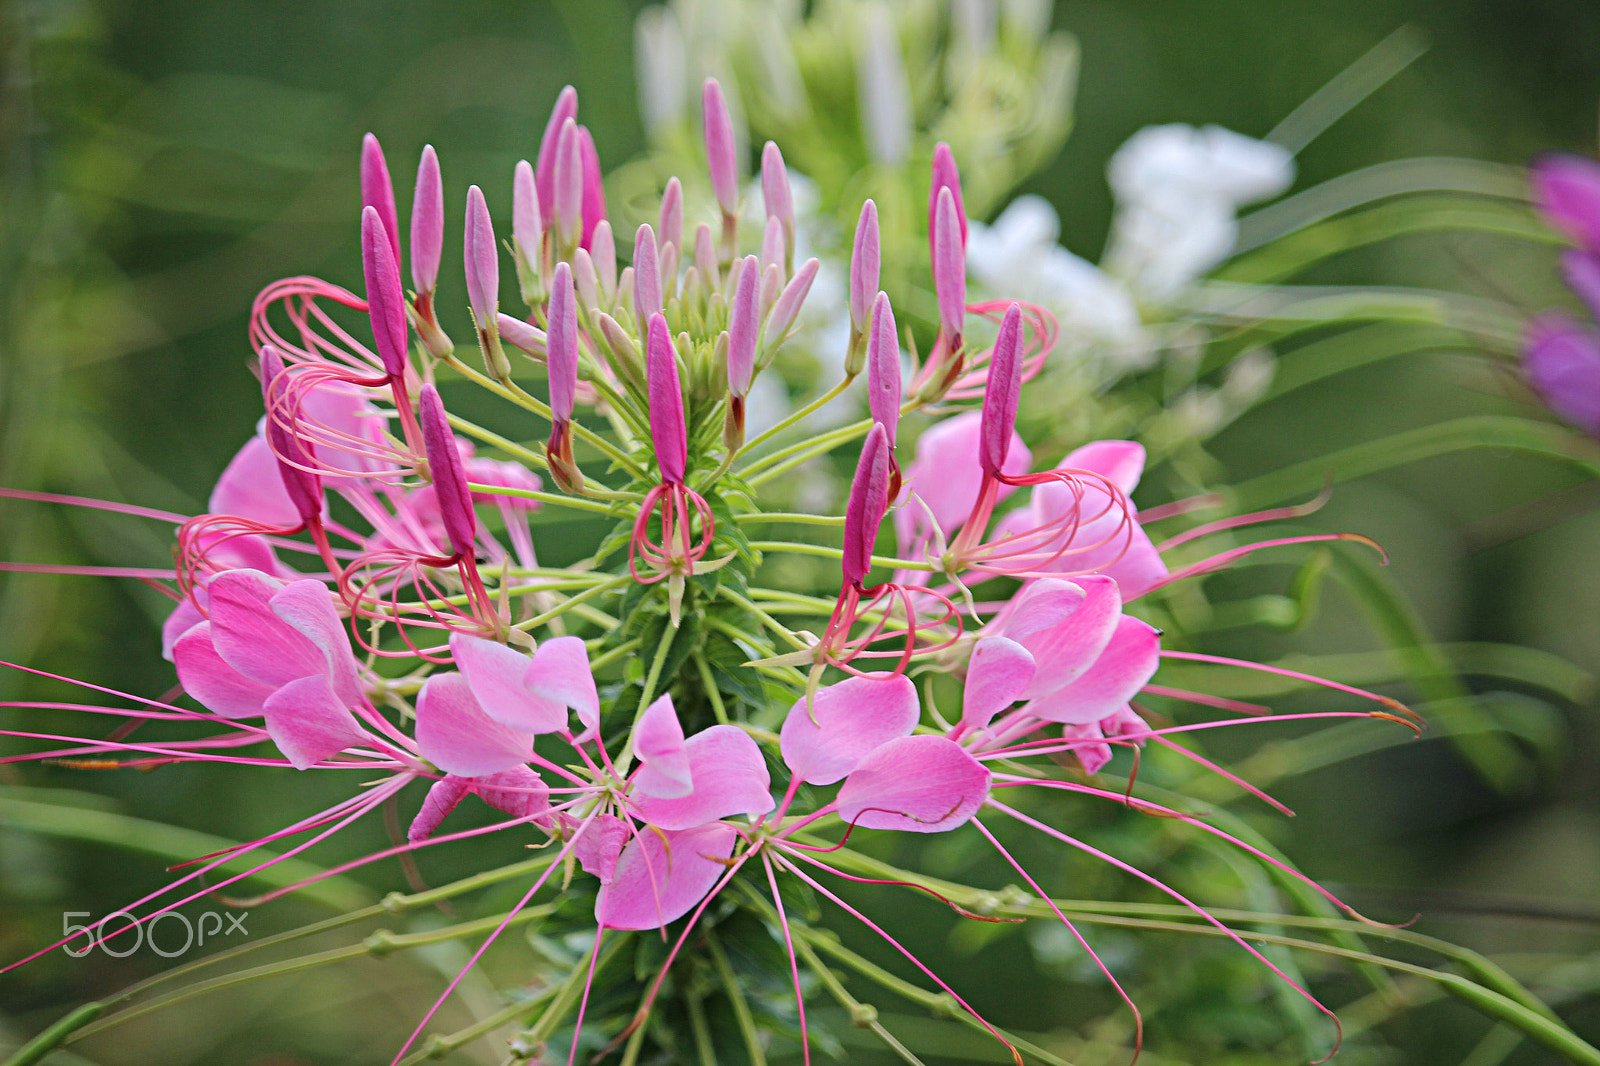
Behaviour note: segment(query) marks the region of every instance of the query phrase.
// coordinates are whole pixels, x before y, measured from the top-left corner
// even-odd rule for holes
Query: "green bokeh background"
[[[459,217],[468,183],[482,184],[496,218],[508,218],[511,166],[534,151],[555,92],[572,82],[608,168],[643,149],[632,74],[632,3],[372,3],[14,0],[0,7],[0,152],[0,483],[194,512],[260,412],[244,331],[250,299],[268,280],[301,272],[358,284],[356,159],[362,132],[377,132],[402,187],[422,142],[435,144],[444,163],[447,218]],[[1095,259],[1110,222],[1104,163],[1124,138],[1147,123],[1214,122],[1257,137],[1368,47],[1405,22],[1432,40],[1426,56],[1300,153],[1297,189],[1371,163],[1415,155],[1458,155],[1518,164],[1547,149],[1593,153],[1600,84],[1600,6],[1581,0],[1480,3],[1150,1],[1059,4],[1055,24],[1078,35],[1083,53],[1075,129],[1061,157],[1026,185],[1058,205],[1067,247]],[[1592,697],[1528,708],[1526,772],[1508,793],[1488,789],[1444,744],[1424,741],[1301,778],[1281,794],[1301,815],[1274,836],[1306,869],[1385,917],[1427,913],[1422,929],[1512,957],[1600,948],[1600,730]],[[1600,672],[1600,491],[1566,471],[1514,456],[1475,451],[1344,486],[1318,522],[1371,534],[1390,550],[1393,575],[1439,640],[1518,642]],[[297,983],[251,1017],[197,1007],[89,1052],[104,1062],[360,1062],[395,1044],[439,984],[428,968],[368,963]],[[1532,413],[1516,380],[1471,351],[1379,363],[1266,405],[1224,432],[1213,449],[1236,481],[1392,431],[1472,412]],[[0,576],[0,656],[131,692],[159,696],[173,681],[154,649],[165,602],[134,582]],[[0,766],[0,784],[96,791],[137,816],[236,837],[268,832],[341,785],[171,766],[149,775]],[[161,862],[122,851],[44,839],[0,823],[0,945],[7,960],[46,941],[63,910],[107,912],[166,881]],[[1327,263],[1309,281],[1434,285],[1501,297],[1530,311],[1567,302],[1550,251],[1487,238],[1431,237],[1394,241]],[[161,566],[169,553],[160,526],[121,517],[0,501],[0,554],[11,560]],[[145,952],[119,963],[51,958],[0,979],[0,1044],[160,965]],[[1416,1063],[1461,1062],[1486,1023],[1449,1008],[1417,1011],[1392,1039]],[[1244,635],[1256,658],[1291,650],[1355,653],[1376,645],[1351,606],[1331,591],[1319,624],[1294,639]],[[1572,1000],[1568,1019],[1591,1040],[1600,1039],[1600,1010],[1593,995]],[[1004,981],[1004,954],[962,962],[969,986]],[[258,913],[263,931],[322,913],[289,902]],[[464,287],[448,250],[440,305],[464,306]],[[0,697],[64,691],[5,673]],[[357,854],[382,843],[379,829],[341,841],[329,854]],[[1566,978],[1581,988],[1598,981],[1594,964]],[[381,891],[396,874],[384,867],[368,878]],[[1550,1061],[1523,1047],[1510,1062]]]

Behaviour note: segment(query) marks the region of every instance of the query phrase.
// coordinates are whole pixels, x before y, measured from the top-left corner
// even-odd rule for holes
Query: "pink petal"
[[[210,622],[201,622],[187,629],[173,644],[172,655],[180,683],[188,694],[214,713],[227,718],[260,717],[264,702],[275,692],[274,687],[251,679],[233,669],[216,652],[212,643]]]
[[[915,460],[907,470],[905,480],[932,511],[940,529],[948,536],[968,518],[981,490],[983,471],[978,458],[982,436],[982,417],[980,411],[970,411],[946,420],[931,427],[917,439]],[[908,550],[919,541],[921,529],[926,523],[926,516],[919,505],[913,503],[895,510],[895,522],[904,548]],[[1006,474],[1024,474],[1032,468],[1032,454],[1014,430],[1003,469]],[[1015,489],[1001,482],[996,499],[1003,500]]]
[[[739,836],[733,827],[718,821],[679,832],[656,833],[647,828],[626,845],[616,865],[614,881],[601,892],[596,904],[596,919],[604,927],[625,930],[641,930],[662,927],[691,911],[727,871],[725,863],[732,855]]]
[[[540,814],[550,808],[549,790],[538,773],[525,765],[518,765],[506,771],[470,779],[470,787],[486,804],[515,818],[526,818]]]
[[[359,678],[359,666],[350,649],[343,624],[334,609],[330,590],[317,579],[303,579],[294,582],[273,594],[269,602],[274,614],[312,642],[323,655],[323,672],[329,679],[333,689],[346,706],[361,704],[365,697]]]
[[[1032,701],[1025,709],[1028,713],[1047,720],[1069,724],[1088,724],[1112,716],[1140,691],[1159,667],[1160,631],[1133,616],[1122,615],[1110,642],[1091,666],[1075,680]]]
[[[573,843],[573,852],[583,869],[600,880],[603,885],[609,885],[614,879],[620,856],[629,834],[627,823],[614,815],[600,813]],[[574,828],[582,823],[565,816],[563,824],[570,823],[569,828]]]
[[[179,601],[162,625],[162,657],[169,661],[173,661],[176,642],[189,630],[199,623],[206,621],[206,617],[188,596]],[[193,591],[203,604],[206,600],[204,587],[198,587]],[[211,641],[208,635],[207,642]]]
[[[1551,410],[1567,421],[1593,436],[1600,436],[1600,338],[1591,330],[1580,326],[1563,314],[1545,314],[1529,321],[1523,348],[1523,370],[1529,384]]]
[[[1112,759],[1111,745],[1102,742],[1105,735],[1097,722],[1085,724],[1067,724],[1061,732],[1064,740],[1081,742],[1073,747],[1072,752],[1087,774],[1095,774]]]
[[[574,636],[564,636],[547,640],[538,647],[525,677],[525,685],[537,697],[556,702],[575,711],[586,730],[598,729],[600,716],[599,697],[583,640]]]
[[[241,448],[221,474],[211,494],[208,506],[209,513],[239,516],[279,528],[292,528],[301,522],[299,510],[291,500],[279,475],[279,462],[265,439],[259,435],[253,437]]]
[[[270,598],[285,587],[283,583],[257,570],[229,570],[216,575],[208,585],[212,642],[222,659],[241,674],[275,688],[306,676],[326,674],[328,667],[326,654],[311,639],[273,613]]]
[[[408,840],[414,845],[428,839],[468,791],[468,779],[452,775],[448,775],[431,785],[418,812],[407,831]]]
[[[435,674],[427,680],[417,698],[415,736],[420,753],[435,765],[449,773],[473,777],[509,770],[527,761],[532,751],[532,736],[496,722],[484,712],[464,675],[452,672]]]
[[[940,736],[918,735],[891,740],[875,750],[843,782],[836,801],[839,817],[860,827],[925,833],[944,832],[965,823],[987,798],[991,777],[989,771],[958,744]]]
[[[1086,470],[1106,477],[1126,494],[1131,494],[1139,483],[1146,461],[1146,452],[1143,445],[1133,441],[1119,440],[1100,440],[1085,444],[1067,455],[1056,467],[1062,470]]]
[[[1052,692],[1079,678],[1096,660],[1111,639],[1120,616],[1121,602],[1116,583],[1108,577],[1093,575],[1070,581],[1052,578],[1040,580],[1022,592],[1011,615],[1006,620],[1001,634],[1019,643],[1034,656],[1037,671],[1021,698],[1033,698]]]
[[[1011,705],[1026,690],[1035,673],[1035,662],[1031,653],[1020,644],[1004,637],[983,637],[976,643],[968,668],[963,700],[962,725],[968,728],[986,728],[997,714]]]
[[[348,708],[334,692],[325,676],[319,674],[298,679],[282,686],[265,701],[263,708],[266,729],[281,752],[298,769],[305,769],[363,741],[365,735]]]
[[[1600,250],[1600,164],[1585,158],[1568,155],[1551,155],[1536,161],[1530,169],[1530,184],[1534,203],[1549,223],[1589,250]]]
[[[456,632],[450,636],[451,654],[457,667],[466,678],[476,700],[490,718],[504,726],[524,734],[539,734],[559,731],[567,726],[566,708],[560,703],[529,691],[526,680],[533,663],[529,656],[496,641]]]
[[[695,789],[684,735],[670,695],[663,695],[648,706],[633,729],[633,750],[643,763],[633,779],[633,794],[668,799],[688,796]]]
[[[693,782],[693,792],[678,798],[663,797],[658,793],[641,793],[636,776],[632,797],[643,819],[666,831],[686,829],[717,819],[740,814],[762,814],[776,806],[770,794],[770,775],[757,743],[743,730],[731,725],[715,725],[688,739],[685,745],[689,774]]]
[[[910,735],[920,718],[920,705],[914,683],[903,675],[881,673],[849,678],[816,691],[809,712],[805,696],[795,703],[785,719],[780,736],[780,748],[784,761],[796,777],[810,784],[827,785],[843,779],[872,751],[890,740]]]

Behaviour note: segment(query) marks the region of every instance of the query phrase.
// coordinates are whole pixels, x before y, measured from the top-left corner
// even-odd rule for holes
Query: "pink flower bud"
[[[549,377],[550,401],[556,422],[569,422],[573,414],[578,377],[578,343],[577,310],[572,271],[565,261],[555,266],[548,312],[547,366]]]
[[[659,235],[662,246],[669,244],[682,248],[683,243],[682,239],[683,219],[683,197],[682,186],[678,178],[675,176],[670,178],[666,186],[661,200],[659,216]]]
[[[363,208],[370,207],[376,209],[390,243],[392,255],[397,265],[400,259],[399,237],[395,199],[392,184],[384,155],[376,137],[370,132],[364,135],[360,163],[360,182]]]
[[[512,207],[512,235],[524,269],[535,275],[539,272],[544,224],[539,205],[533,168],[527,160],[517,162],[514,172]]]
[[[932,272],[940,316],[941,329],[952,342],[961,335],[964,323],[966,296],[965,258],[958,214],[953,194],[948,187],[942,187],[938,194],[934,224]]]
[[[616,291],[618,280],[613,229],[609,221],[603,220],[596,225],[590,241],[588,251],[595,268],[596,278],[602,300],[609,302]]]
[[[682,484],[686,473],[687,459],[687,436],[684,406],[673,341],[664,316],[657,311],[648,320],[646,344],[646,369],[651,433],[658,464],[664,481],[670,484]]]
[[[856,229],[850,267],[850,310],[852,330],[858,334],[866,332],[871,303],[879,287],[880,265],[880,239],[876,204],[869,198],[863,204]]]
[[[407,322],[405,312],[405,301],[391,239],[385,231],[378,210],[369,206],[362,210],[362,242],[363,264],[371,324],[379,355],[386,374],[392,380],[402,380],[407,366]]]
[[[781,269],[776,264],[769,264],[765,269],[761,270],[760,303],[761,314],[765,318],[773,307],[784,287],[784,283]]]
[[[931,239],[935,229],[940,189],[947,188],[951,190],[959,224],[963,253],[968,239],[968,223],[957,166],[949,146],[941,141],[936,147],[933,160],[929,204],[929,231]]]
[[[499,286],[498,257],[492,222],[481,188],[473,184],[468,190],[464,239],[464,265],[470,305],[480,330],[493,328],[494,316],[497,311]]]
[[[697,228],[695,233],[694,254],[695,265],[706,284],[709,291],[716,292],[720,287],[721,281],[714,241],[709,225],[702,223]]]
[[[547,219],[551,217],[554,210],[554,192],[556,184],[557,151],[565,121],[575,118],[578,107],[577,91],[569,85],[563,88],[553,108],[542,138],[536,167],[536,185],[541,213]]]
[[[590,254],[580,247],[574,252],[571,267],[578,294],[585,307],[596,309],[601,306],[601,298],[596,270]]]
[[[725,98],[720,85],[715,78],[707,78],[703,90],[703,125],[711,179],[715,196],[725,217],[736,217],[738,213],[738,188],[739,182],[733,126]]]
[[[760,273],[754,256],[747,256],[740,272],[729,313],[728,373],[730,392],[736,397],[745,397],[753,379],[754,360],[760,330],[758,281]]]
[[[266,433],[284,488],[304,523],[310,524],[319,520],[323,502],[320,477],[305,467],[311,466],[311,457],[305,443],[275,414],[274,407],[283,401],[284,388],[276,387],[285,368],[278,351],[272,345],[263,345],[261,353],[262,391],[267,414]]]
[[[763,199],[766,213],[769,219],[776,218],[781,222],[786,240],[792,246],[794,237],[795,223],[792,195],[785,163],[781,151],[774,142],[768,141],[763,148],[761,164]]]
[[[764,231],[760,249],[760,261],[763,268],[774,265],[781,271],[785,271],[785,238],[781,221],[773,216],[768,216]]]
[[[991,356],[983,402],[979,454],[980,464],[987,475],[997,476],[1005,469],[1005,462],[1014,432],[1023,377],[1022,350],[1021,309],[1017,303],[1011,303],[1003,317]]]
[[[555,158],[552,214],[555,220],[555,228],[563,247],[573,247],[580,241],[584,187],[582,151],[576,123],[569,118],[561,128]]]
[[[437,155],[432,145],[425,145],[418,167],[411,220],[411,273],[415,289],[419,294],[432,293],[436,287],[442,255],[444,218],[442,183]]]
[[[498,332],[503,340],[531,355],[542,357],[546,354],[548,342],[546,332],[526,322],[501,312],[496,317]]]
[[[847,584],[858,585],[871,569],[871,560],[878,530],[888,509],[889,453],[887,434],[883,426],[875,423],[864,442],[848,499],[845,520],[842,567],[844,580]]]
[[[765,334],[768,346],[775,346],[781,343],[785,334],[795,321],[818,271],[819,261],[815,258],[810,258],[800,267],[775,301]]]
[[[885,428],[888,446],[892,452],[895,447],[902,395],[902,378],[895,318],[887,294],[880,291],[875,301],[867,344],[867,362],[869,410],[874,421]]]
[[[659,255],[654,232],[647,223],[640,226],[636,235],[633,258],[633,283],[634,305],[641,332],[645,330],[651,315],[661,312],[663,308],[659,270]]]
[[[581,170],[582,191],[581,204],[581,227],[580,246],[588,249],[594,231],[600,222],[606,219],[607,210],[601,166],[591,133],[586,126],[577,126]]]
[[[454,554],[464,558],[474,558],[475,552],[476,518],[462,461],[441,400],[434,385],[428,382],[422,386],[419,398],[419,417],[430,474],[445,531]]]

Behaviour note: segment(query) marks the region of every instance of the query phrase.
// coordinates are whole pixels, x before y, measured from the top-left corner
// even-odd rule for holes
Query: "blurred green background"
[[[260,412],[244,331],[251,297],[271,279],[306,272],[359,288],[356,161],[362,133],[378,133],[402,193],[421,144],[434,143],[444,164],[447,218],[459,218],[468,183],[482,184],[496,218],[508,218],[512,164],[534,152],[555,92],[572,82],[608,169],[643,150],[632,72],[633,2],[308,3],[301,0],[13,0],[0,7],[0,484],[195,511]],[[1103,167],[1114,148],[1144,124],[1211,121],[1258,137],[1354,58],[1404,23],[1423,31],[1431,51],[1301,153],[1298,189],[1369,164],[1413,155],[1456,155],[1519,164],[1548,149],[1594,153],[1600,97],[1600,5],[1583,0],[1464,3],[1349,0],[1342,2],[1061,2],[1054,20],[1083,46],[1075,128],[1062,156],[1026,185],[1059,207],[1067,247],[1097,259],[1111,214]],[[1539,954],[1600,948],[1600,726],[1591,686],[1578,674],[1565,701],[1501,701],[1527,760],[1510,790],[1490,790],[1442,742],[1422,741],[1299,777],[1280,791],[1300,816],[1270,832],[1305,869],[1382,918],[1426,914],[1421,928],[1539,971],[1578,1031],[1600,1040],[1599,965],[1542,970]],[[1600,672],[1600,490],[1563,469],[1508,455],[1474,451],[1343,486],[1317,523],[1371,534],[1391,551],[1390,571],[1439,641],[1524,644]],[[421,965],[362,963],[277,989],[264,1000],[204,1002],[86,1051],[102,1062],[383,1062],[438,986],[445,952]],[[1226,430],[1213,447],[1235,481],[1391,431],[1476,411],[1531,413],[1514,377],[1476,353],[1447,351],[1378,364],[1267,404]],[[0,577],[0,658],[154,697],[174,683],[155,648],[166,601],[133,582],[9,575]],[[0,767],[0,785],[93,791],[125,813],[233,837],[263,833],[341,793],[337,783],[181,767],[118,775],[29,765]],[[158,858],[29,832],[0,812],[0,956],[11,959],[57,936],[61,910],[106,913],[167,881]],[[1566,302],[1550,249],[1473,236],[1397,239],[1323,265],[1309,281],[1432,285],[1498,296],[1530,311]],[[0,556],[17,561],[162,566],[170,549],[157,523],[0,500]],[[36,1031],[77,1002],[121,987],[162,964],[146,951],[119,962],[51,957],[0,979],[0,1043]],[[1351,1048],[1340,1061],[1463,1062],[1489,1024],[1459,1007],[1428,1007],[1403,1016],[1383,1052]],[[1319,623],[1296,637],[1241,635],[1254,654],[1366,652],[1377,645],[1352,605],[1330,590]],[[322,914],[314,905],[288,902],[258,912],[263,932]],[[63,698],[64,688],[0,673],[3,698]],[[969,986],[1004,980],[1000,952],[962,962]],[[447,247],[441,306],[465,306],[464,286]],[[357,854],[383,844],[378,827],[337,842],[328,856]],[[1240,590],[1282,586],[1288,568],[1240,579]],[[368,872],[375,895],[399,882],[392,867]],[[1507,1062],[1551,1062],[1544,1051],[1519,1047]],[[1125,973],[1137,994],[1153,977]]]

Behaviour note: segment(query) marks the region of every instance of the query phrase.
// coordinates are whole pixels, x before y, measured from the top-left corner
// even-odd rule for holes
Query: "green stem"
[[[532,490],[501,486],[481,485],[469,482],[468,487],[470,491],[503,496],[532,499],[549,504],[608,516],[612,514],[612,508],[608,503],[598,500]],[[621,498],[640,498],[633,494],[616,494]]]
[[[750,1007],[721,945],[714,933],[707,931],[705,940],[713,965],[719,976],[733,1009],[738,1026],[745,1043],[751,1066],[766,1066],[766,1061]]]
[[[769,630],[789,644],[796,650],[809,650],[808,645],[751,600],[726,585],[718,587],[718,593],[737,604],[758,618]]]
[[[790,552],[840,560],[844,557],[842,549],[827,546],[785,541],[752,541],[749,546],[756,551]],[[940,568],[928,561],[915,561],[886,556],[873,555],[871,559],[873,565],[891,568],[935,572]]]
[[[839,396],[854,382],[856,376],[847,377],[836,386],[799,409],[755,438],[747,442],[728,459],[728,466],[741,455],[745,454],[791,427],[795,425]]]
[[[769,475],[761,473],[774,464],[786,461],[797,456],[803,456],[802,462],[819,454],[823,454],[848,441],[864,435],[871,429],[871,420],[862,420],[836,429],[822,435],[794,443],[753,461],[740,474],[748,483],[754,485],[768,479]]]
[[[692,655],[706,694],[712,705],[714,716],[719,724],[730,724],[731,721],[706,659],[701,651],[697,650]]]
[[[735,521],[741,524],[765,522],[834,526],[844,525],[844,516],[832,516],[785,512],[751,512],[734,515]]]

